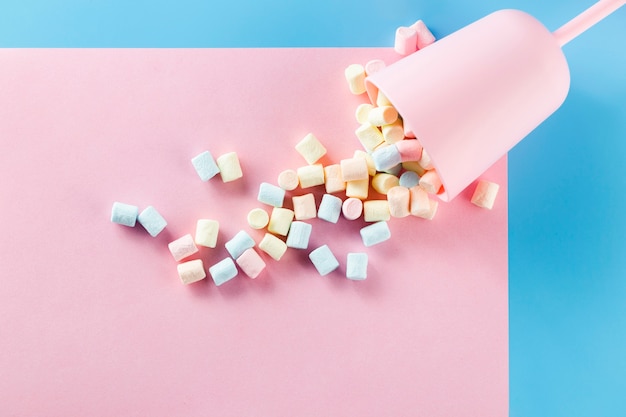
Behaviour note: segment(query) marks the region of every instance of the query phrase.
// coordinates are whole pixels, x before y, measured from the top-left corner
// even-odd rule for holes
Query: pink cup
[[[366,79],[367,92],[374,103],[378,90],[382,92],[396,108],[430,156],[444,186],[439,198],[450,201],[556,110],[564,101],[568,93],[570,79],[568,66],[561,46],[623,4],[624,0],[602,0],[552,34],[533,16],[518,10],[503,10],[495,12],[408,56],[372,75]]]

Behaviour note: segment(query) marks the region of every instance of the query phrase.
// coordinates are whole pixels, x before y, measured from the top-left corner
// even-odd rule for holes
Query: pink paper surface
[[[500,183],[500,193],[492,212],[470,204],[471,188],[451,203],[442,203],[433,222],[412,217],[390,220],[392,240],[365,249],[358,233],[364,222],[341,220],[335,225],[314,219],[310,249],[327,243],[340,261],[340,269],[322,278],[308,261],[308,251],[290,250],[279,263],[264,255],[268,268],[255,281],[241,275],[218,288],[209,279],[187,286],[181,284],[166,243],[194,230],[197,218],[216,218],[221,223],[217,249],[202,249],[198,256],[207,267],[227,256],[223,244],[243,228],[259,242],[263,233],[248,228],[245,216],[250,209],[264,206],[255,200],[260,182],[275,183],[278,172],[306,164],[293,147],[307,132],[313,132],[328,148],[325,165],[349,157],[360,146],[355,136],[354,108],[367,97],[350,95],[342,72],[347,65],[381,58],[389,62],[398,58],[391,49],[334,49],[84,50],[0,50],[0,224],[3,235],[0,245],[0,402],[3,416],[209,416],[504,416],[508,409],[507,230],[506,159],[502,159],[481,177]],[[203,184],[189,160],[206,149],[216,155],[237,151],[245,177],[232,183],[222,183],[218,176]],[[131,228],[109,223],[113,201],[157,208],[170,225],[155,239],[140,227]],[[344,277],[347,252],[368,252],[370,263],[368,280],[353,283]],[[314,190],[319,205],[321,189]]]

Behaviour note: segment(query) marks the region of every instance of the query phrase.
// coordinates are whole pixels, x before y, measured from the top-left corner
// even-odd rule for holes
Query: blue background
[[[563,107],[509,153],[510,365],[510,416],[626,416],[626,162],[626,6],[563,48],[571,66],[571,91]],[[532,14],[552,30],[592,4],[593,0],[524,1],[494,0],[475,2],[422,0],[276,1],[233,0],[222,2],[191,0],[172,1],[25,0],[4,0],[0,7],[0,47],[227,47],[392,46],[395,28],[422,18],[438,38],[500,8],[519,8]]]

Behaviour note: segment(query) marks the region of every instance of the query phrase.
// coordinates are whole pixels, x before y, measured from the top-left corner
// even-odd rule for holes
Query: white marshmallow
[[[347,182],[346,191],[346,196],[351,197],[358,198],[363,200],[367,199],[369,192],[369,179],[362,180],[358,180],[352,181]]]
[[[268,225],[268,232],[284,236],[288,235],[289,228],[294,218],[294,213],[292,210],[285,208],[274,207],[271,213]]]
[[[254,229],[261,229],[267,226],[269,219],[269,214],[264,210],[260,208],[254,208],[248,213],[247,217],[247,221],[250,227]]]
[[[221,155],[217,159],[217,164],[219,168],[221,177],[223,182],[229,182],[233,181],[242,177],[243,175],[239,159],[236,152],[232,152]]]
[[[374,190],[381,194],[386,195],[389,189],[395,186],[399,186],[399,178],[394,175],[386,173],[377,173],[372,179],[372,186]]]
[[[366,92],[365,83],[365,76],[366,78],[365,70],[363,66],[359,64],[351,64],[345,69],[344,74],[350,90],[355,95],[361,94]]]
[[[499,190],[499,185],[495,183],[484,180],[479,180],[476,187],[471,200],[472,203],[479,207],[491,210],[492,209]]]
[[[216,246],[219,230],[219,223],[217,220],[207,219],[199,219],[197,222],[195,234],[195,243],[198,245],[211,248],[215,248]]]
[[[313,164],[326,154],[327,150],[322,144],[312,133],[308,133],[298,144],[296,144],[295,148],[303,157],[309,165]]]
[[[278,176],[277,180],[278,186],[284,190],[289,191],[293,190],[297,188],[299,184],[298,176],[296,171],[288,169],[281,172]]]
[[[287,246],[285,242],[279,238],[267,232],[257,246],[275,260],[279,261],[285,253],[287,249]]]
[[[368,116],[370,111],[374,108],[372,104],[367,103],[363,103],[356,107],[355,116],[356,120],[361,124],[368,123]]]
[[[379,126],[388,125],[395,122],[398,118],[398,114],[395,108],[391,106],[384,106],[380,107],[376,107],[371,110],[368,115],[368,121],[371,125],[375,126]]]
[[[390,219],[390,215],[389,204],[387,200],[368,200],[363,202],[363,206],[364,220],[367,222],[371,222],[386,221]]]
[[[324,167],[320,164],[315,164],[298,168],[297,172],[299,181],[301,188],[307,188],[315,186],[324,184]]]
[[[365,123],[355,130],[355,134],[367,152],[371,152],[379,145],[384,142],[384,138],[380,130],[376,127],[368,123]]]

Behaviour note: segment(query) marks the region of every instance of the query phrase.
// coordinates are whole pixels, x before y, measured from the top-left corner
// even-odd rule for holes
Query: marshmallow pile
[[[309,242],[317,220],[336,224],[342,217],[348,221],[361,219],[368,224],[359,230],[364,249],[379,244],[392,238],[388,223],[392,218],[415,217],[430,221],[435,217],[439,204],[436,196],[443,191],[442,182],[429,155],[388,99],[380,91],[370,102],[361,104],[355,109],[356,128],[355,135],[360,147],[354,154],[335,163],[320,163],[328,152],[322,142],[311,132],[293,146],[305,163],[296,169],[286,169],[279,174],[275,183],[261,182],[258,188],[257,200],[261,205],[251,210],[246,218],[248,227],[265,232],[258,244],[244,228],[224,244],[229,255],[209,267],[207,271],[217,286],[236,278],[240,271],[250,278],[257,278],[267,266],[266,260],[279,261],[288,250],[304,251],[319,274],[325,276],[338,269],[341,264],[327,243],[309,251]],[[199,281],[207,277],[202,259],[190,259],[199,252],[199,247],[216,248],[220,226],[217,219],[197,219],[195,235],[187,234],[169,243],[168,248],[177,265],[178,276],[185,285]],[[208,181],[219,173],[224,183],[242,178],[243,172],[236,152],[230,152],[215,159],[208,150],[190,159],[201,181]],[[152,205],[139,214],[136,206],[114,202],[110,221],[133,228],[137,220],[153,236],[157,236],[168,224]],[[397,28],[394,48],[400,55],[408,55],[433,43],[435,38],[421,20],[408,27]],[[385,62],[373,59],[364,65],[352,64],[345,69],[344,74],[350,93],[357,95],[365,94],[365,77],[385,68]],[[346,278],[353,280],[367,279],[368,254],[362,249],[347,255],[344,268]],[[482,208],[492,209],[499,188],[497,184],[480,179],[470,202]],[[315,198],[324,189],[318,206]],[[305,193],[296,196],[297,190]],[[290,199],[291,205],[284,204]]]

